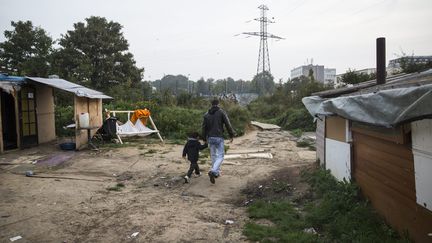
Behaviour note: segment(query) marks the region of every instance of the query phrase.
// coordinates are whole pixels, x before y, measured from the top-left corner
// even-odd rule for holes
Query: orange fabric
[[[143,124],[146,125],[147,125],[147,122],[148,118],[150,115],[151,114],[149,110],[145,108],[146,109],[143,109],[135,110],[131,118],[130,119],[133,124],[135,124],[138,118],[139,119],[140,119]]]

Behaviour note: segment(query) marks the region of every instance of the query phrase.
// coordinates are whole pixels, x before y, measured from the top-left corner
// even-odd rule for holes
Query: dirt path
[[[205,163],[200,165],[204,175],[193,179],[190,184],[184,184],[182,178],[189,165],[181,159],[182,145],[162,145],[154,144],[108,149],[98,152],[86,151],[74,153],[72,159],[62,168],[46,171],[42,174],[60,178],[33,178],[14,173],[14,166],[0,166],[0,242],[10,242],[9,238],[19,235],[23,237],[18,242],[242,242],[247,240],[242,234],[244,223],[248,220],[244,208],[237,203],[243,199],[242,191],[247,185],[264,178],[274,171],[288,167],[303,166],[314,162],[315,153],[297,147],[290,141],[288,132],[260,131],[251,131],[245,136],[235,139],[228,152],[232,153],[242,150],[265,150],[273,154],[273,159],[246,159],[226,160],[222,167],[222,175],[213,186],[206,175],[209,168],[209,158]],[[24,150],[18,155],[9,154],[2,157],[0,162],[20,161],[24,163],[39,153]],[[106,188],[113,187],[118,183],[123,183],[126,187],[119,187],[120,191],[110,191]],[[234,224],[226,224],[226,220],[233,220]],[[135,237],[131,236],[134,232],[140,232]]]

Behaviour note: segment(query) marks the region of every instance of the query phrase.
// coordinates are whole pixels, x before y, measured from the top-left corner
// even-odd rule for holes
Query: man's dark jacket
[[[223,126],[225,125],[226,128],[229,134],[230,138],[234,138],[234,131],[231,125],[228,117],[226,113],[221,109],[217,106],[212,106],[204,116],[202,127],[202,134],[204,141],[206,141],[208,137],[223,137],[223,133],[224,131]]]
[[[183,157],[187,155],[189,161],[195,163],[198,161],[199,155],[199,150],[201,150],[207,148],[208,146],[207,144],[203,144],[203,145],[196,139],[192,138],[188,138],[188,140],[184,147],[183,152]]]

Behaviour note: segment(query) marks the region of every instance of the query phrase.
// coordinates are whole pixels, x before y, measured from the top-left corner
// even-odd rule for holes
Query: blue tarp
[[[0,73],[0,81],[18,82],[23,82],[25,81],[25,77],[15,76],[11,76],[4,74]]]

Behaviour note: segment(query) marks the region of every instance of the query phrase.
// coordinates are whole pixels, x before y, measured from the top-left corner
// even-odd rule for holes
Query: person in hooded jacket
[[[235,134],[228,117],[225,111],[219,107],[219,100],[216,99],[211,102],[212,106],[204,116],[202,127],[202,133],[204,141],[208,142],[210,150],[210,154],[212,162],[212,166],[210,171],[208,173],[211,183],[214,184],[215,182],[215,178],[219,177],[220,173],[220,167],[224,159],[224,139],[223,135],[224,131],[224,125],[227,130],[230,138],[231,143]]]
[[[190,162],[190,167],[188,171],[186,176],[184,177],[185,183],[189,183],[192,175],[192,172],[195,171],[195,174],[199,176],[201,173],[198,165],[199,151],[208,147],[207,143],[206,143],[202,145],[198,140],[199,134],[196,132],[192,132],[188,135],[188,139],[184,147],[182,155],[182,156],[185,160],[187,154],[187,158]]]

